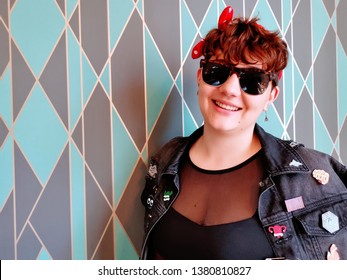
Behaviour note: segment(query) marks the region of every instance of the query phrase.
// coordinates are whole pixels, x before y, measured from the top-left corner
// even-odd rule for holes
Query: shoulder
[[[274,170],[277,170],[276,167],[281,166],[286,166],[288,160],[295,159],[295,162],[304,163],[306,164],[302,165],[300,163],[300,167],[306,166],[307,171],[317,169],[334,169],[334,171],[339,173],[346,174],[346,167],[334,157],[328,154],[312,148],[308,147],[301,143],[291,140],[287,140],[281,139],[271,134],[266,132],[259,126],[257,126],[256,129],[257,134],[259,135],[262,143],[263,148],[270,163],[271,163],[275,166]]]
[[[173,138],[163,145],[161,147],[151,158],[150,163],[159,165],[168,164],[169,162],[177,160],[179,157],[189,145],[193,143],[201,136],[203,131],[203,127],[200,127],[191,134],[192,135],[186,136],[180,136]]]
[[[161,148],[152,155],[150,161],[151,164],[159,164],[167,161],[171,158],[180,150],[187,144],[188,138],[188,137],[179,136],[174,138],[173,138],[160,147]]]
[[[290,147],[301,157],[311,171],[317,169],[321,169],[330,172],[338,174],[343,180],[346,185],[347,181],[347,169],[345,165],[333,156],[326,153],[313,148],[307,147],[303,144],[290,140],[283,140],[277,139],[277,140]]]

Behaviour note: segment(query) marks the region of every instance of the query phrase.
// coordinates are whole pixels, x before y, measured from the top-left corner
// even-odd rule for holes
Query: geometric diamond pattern
[[[5,70],[3,75],[0,80],[0,117],[1,119],[7,127],[10,127],[12,122],[12,116],[11,95],[11,69],[7,67],[7,70]],[[1,145],[1,138],[0,140],[0,147]]]
[[[268,123],[261,115],[258,121],[264,129],[282,138],[295,140],[334,156],[342,162],[347,163],[347,48],[346,18],[347,1],[314,0],[300,1],[254,0],[162,0],[100,0],[0,0],[0,259],[137,259],[140,253],[143,231],[143,208],[140,201],[148,159],[160,146],[174,136],[191,134],[203,121],[198,105],[196,77],[199,62],[190,58],[191,49],[209,29],[216,26],[219,14],[226,5],[233,5],[235,15],[260,17],[260,23],[269,29],[277,29],[287,42],[289,50],[289,62],[280,82],[280,96],[268,111]]]
[[[111,79],[112,94],[112,102],[129,132],[138,149],[141,150],[146,142],[146,104],[144,66],[145,61],[144,56],[144,40],[138,40],[138,38],[143,38],[144,28],[142,25],[142,20],[136,9],[130,16],[121,36],[111,55],[111,71],[110,75]]]
[[[82,85],[81,81],[82,77],[81,64],[81,52],[79,43],[77,39],[73,34],[70,28],[68,28],[67,33],[67,45],[68,43],[67,58],[68,63],[67,66],[68,88],[69,96],[68,100],[69,108],[69,128],[73,129],[82,111]]]
[[[67,140],[67,134],[65,129],[50,105],[41,88],[37,84],[28,100],[26,105],[20,114],[14,128],[14,134],[19,145],[38,175],[41,182],[45,184]]]
[[[4,22],[0,22],[0,47],[1,51],[0,62],[0,74],[1,76],[7,66],[9,61],[9,46],[8,42],[9,38],[9,34],[7,31],[6,26],[2,23]],[[0,5],[0,11],[1,9],[1,3]]]
[[[22,51],[35,75],[38,76],[42,69],[57,40],[58,37],[63,29],[64,24],[64,20],[59,10],[55,1],[51,0],[21,0],[16,2],[16,3],[11,14],[11,32],[21,51]],[[36,7],[42,7],[39,9]]]
[[[71,166],[71,210],[72,228],[73,226],[72,233],[73,246],[72,250],[73,254],[73,259],[81,260],[86,259],[86,250],[85,246],[86,242],[86,224],[84,216],[85,203],[84,176],[84,165],[83,160],[77,149],[72,142],[70,146],[71,152],[71,160],[70,158]]]

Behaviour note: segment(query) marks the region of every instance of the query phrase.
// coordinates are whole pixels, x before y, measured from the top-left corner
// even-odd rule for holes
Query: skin
[[[254,133],[254,127],[257,119],[275,100],[279,93],[279,87],[271,87],[271,82],[263,94],[254,96],[242,92],[237,75],[233,73],[225,83],[218,87],[211,86],[205,83],[202,78],[202,69],[197,70],[198,94],[198,98],[200,109],[204,119],[204,133],[192,147],[190,151],[190,158],[196,165],[204,169],[213,170],[219,170],[229,168],[238,165],[259,151],[261,147],[258,137]],[[262,64],[258,63],[252,64],[237,64],[238,68],[254,67],[262,70]],[[212,60],[216,59],[221,60],[224,56],[215,56],[210,59]],[[230,108],[220,108],[226,105]]]
[[[194,143],[189,151],[189,155],[192,162],[197,166],[203,169],[210,170],[221,170],[233,167],[247,160],[261,149],[261,145],[257,136],[254,132],[254,127],[257,119],[275,100],[279,93],[279,87],[273,87],[270,82],[268,87],[263,94],[254,96],[242,92],[239,84],[239,80],[236,74],[232,74],[225,83],[218,87],[215,87],[205,83],[202,78],[202,69],[197,70],[198,96],[198,100],[201,112],[204,119],[204,131],[202,136]],[[196,188],[182,188],[180,196],[175,201],[173,205],[176,210],[189,219],[201,225],[211,225],[229,223],[231,216],[233,221],[242,220],[251,217],[254,213],[254,208],[244,209],[241,216],[234,217],[233,209],[221,203],[217,205],[202,193],[196,192]],[[239,64],[235,67],[242,68],[246,68],[253,67],[263,69],[262,64],[256,62],[252,64]],[[230,211],[229,215],[224,215],[225,221],[220,216],[221,211]],[[211,58],[210,60],[223,60],[223,56],[219,55]],[[213,207],[216,211],[209,211],[209,207]]]

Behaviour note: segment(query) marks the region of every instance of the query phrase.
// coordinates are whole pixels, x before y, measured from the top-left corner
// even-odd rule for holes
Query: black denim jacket
[[[259,183],[261,189],[258,204],[258,214],[266,235],[277,257],[296,260],[309,259],[314,260],[334,258],[336,254],[336,248],[340,259],[347,259],[347,171],[346,167],[330,156],[325,154],[305,147],[301,144],[291,141],[281,140],[264,131],[260,126],[255,125],[255,133],[259,136],[265,157],[264,161],[265,179]],[[203,126],[188,137],[178,137],[171,140],[151,159],[146,179],[146,184],[141,197],[142,202],[145,207],[145,233],[142,251],[140,258],[146,259],[148,250],[147,243],[150,232],[155,225],[173,203],[179,192],[179,165],[181,157],[187,147],[196,141],[203,134]],[[323,171],[323,176],[330,175],[327,183],[314,173]]]

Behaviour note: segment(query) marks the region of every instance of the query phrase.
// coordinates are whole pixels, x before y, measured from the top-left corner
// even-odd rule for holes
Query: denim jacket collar
[[[267,168],[267,171],[273,176],[279,175],[287,173],[309,172],[307,165],[299,154],[296,150],[296,148],[303,145],[290,140],[282,140],[264,131],[265,130],[256,124],[255,128],[255,132],[259,137],[264,154]]]

